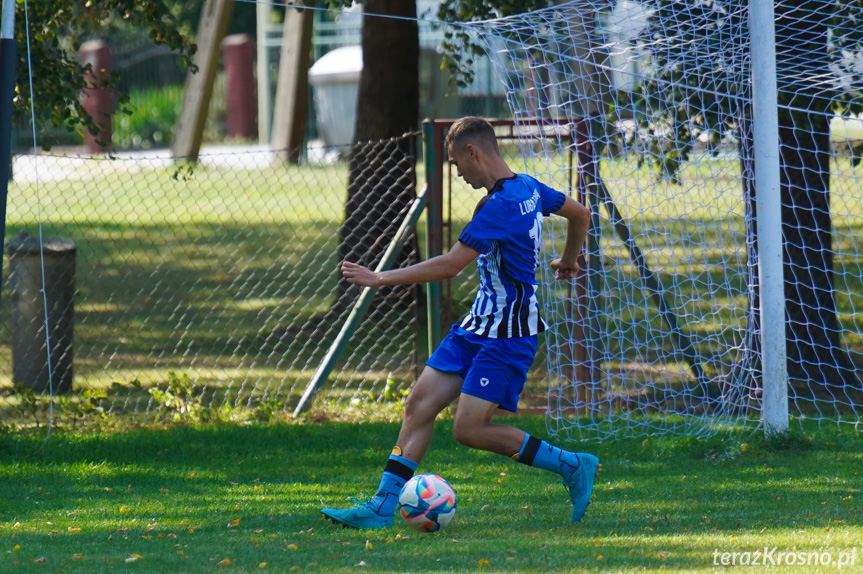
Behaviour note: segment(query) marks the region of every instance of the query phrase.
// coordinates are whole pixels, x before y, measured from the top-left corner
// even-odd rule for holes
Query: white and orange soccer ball
[[[446,480],[436,474],[420,474],[411,478],[404,486],[399,496],[398,511],[410,527],[423,532],[436,532],[447,526],[455,514],[457,503],[455,492]]]

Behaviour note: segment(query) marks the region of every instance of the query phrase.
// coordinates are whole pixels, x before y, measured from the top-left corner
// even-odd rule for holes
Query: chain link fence
[[[339,281],[338,262],[347,256],[374,265],[403,217],[417,190],[415,135],[395,140],[357,144],[349,162],[285,164],[275,161],[276,153],[262,148],[223,148],[204,152],[194,168],[178,164],[164,151],[105,158],[41,154],[15,156],[8,200],[6,234],[15,269],[21,268],[14,245],[36,241],[35,271],[41,280],[38,240],[74,242],[74,285],[59,289],[46,283],[47,308],[39,293],[10,292],[10,284],[17,285],[8,254],[4,258],[4,286],[0,303],[0,411],[5,422],[41,422],[49,413],[76,418],[92,411],[102,414],[145,413],[201,420],[210,417],[268,417],[288,411],[298,400],[346,318],[359,290]],[[370,403],[398,404],[421,363],[419,337],[423,308],[416,288],[382,291],[350,342],[310,414],[369,410]],[[75,308],[73,325],[51,325],[51,309],[60,297]],[[49,308],[49,338],[58,342],[69,328],[75,333],[67,349],[52,342],[52,380],[47,377],[48,359],[44,310]],[[14,365],[23,361],[39,361],[46,372],[22,378]],[[398,260],[401,266],[418,259],[418,242],[414,236]],[[22,337],[22,319],[39,335]],[[73,373],[63,372],[63,356],[71,356]],[[72,377],[71,389],[59,384],[64,376]],[[48,400],[53,389],[55,405]]]

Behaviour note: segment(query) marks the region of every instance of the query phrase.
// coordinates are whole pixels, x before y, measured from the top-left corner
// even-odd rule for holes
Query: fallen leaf
[[[298,549],[297,545],[293,544],[288,544],[286,547],[287,549],[292,550],[296,550]]]
[[[82,554],[78,553],[77,554],[73,554],[72,559],[74,561],[79,560],[82,558]]]
[[[368,565],[365,563],[366,562],[361,560],[360,562],[356,564],[356,566],[361,567],[365,567]]]
[[[604,558],[604,556],[602,555],[598,555],[596,558],[597,561],[605,559]]]
[[[17,551],[21,549],[21,548],[20,544],[15,544],[14,548],[13,546],[13,551]]]
[[[45,563],[47,562],[47,558],[43,556],[41,557],[39,557],[34,560],[35,563]]]
[[[259,562],[258,568],[260,568],[262,569],[267,567],[268,563],[266,562],[261,562],[260,564]]]
[[[373,544],[369,541],[371,540],[366,540],[365,546],[365,550],[373,550]]]
[[[226,558],[219,562],[218,561],[218,565],[221,566],[226,566],[231,564],[231,560],[228,558]]]
[[[81,530],[81,528],[75,527],[71,527],[71,526],[67,528],[69,532],[80,532]]]
[[[486,567],[490,565],[489,561],[487,560],[482,559],[478,560],[478,566],[482,567]]]

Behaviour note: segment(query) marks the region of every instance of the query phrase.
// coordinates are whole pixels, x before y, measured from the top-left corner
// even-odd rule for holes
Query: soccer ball
[[[447,481],[438,475],[430,474],[421,474],[413,477],[405,484],[399,496],[398,511],[411,528],[424,532],[436,532],[448,525],[454,516],[456,509],[456,496],[454,491]]]

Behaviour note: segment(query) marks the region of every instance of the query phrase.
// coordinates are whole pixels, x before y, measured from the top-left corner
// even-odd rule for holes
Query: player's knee
[[[476,424],[471,421],[457,418],[454,422],[453,430],[455,439],[460,443],[471,448],[479,449],[483,449],[482,433]]]

